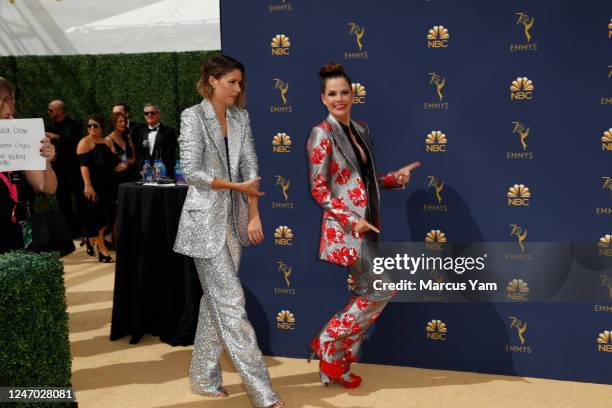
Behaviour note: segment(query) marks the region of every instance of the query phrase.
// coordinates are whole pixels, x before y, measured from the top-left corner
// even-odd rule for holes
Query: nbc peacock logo
[[[284,246],[292,246],[292,241],[294,236],[293,232],[290,227],[284,226],[278,226],[275,231],[274,234],[275,241],[275,245]]]
[[[443,132],[439,131],[433,131],[428,134],[425,139],[426,149],[427,152],[433,152],[435,153],[446,152],[447,142],[447,136]]]
[[[508,203],[509,206],[529,206],[530,204],[531,193],[528,187],[523,184],[515,184],[509,188],[507,193]]]
[[[447,241],[446,235],[440,230],[434,230],[432,229],[431,231],[427,233],[425,238],[425,242],[432,243],[446,243]]]
[[[432,229],[426,234],[425,239],[426,248],[430,250],[441,250],[444,248],[444,244],[447,243],[447,238],[444,232],[438,229]]]
[[[603,352],[612,352],[612,331],[606,330],[599,334],[596,340],[597,345],[598,347],[598,351]]]
[[[275,153],[291,153],[291,148],[292,142],[291,137],[287,134],[283,132],[280,132],[273,136],[272,141],[272,151]]]
[[[510,100],[529,100],[533,99],[533,95],[535,87],[532,81],[526,77],[519,77],[512,81],[510,88]]]
[[[602,151],[612,151],[612,127],[604,132],[601,138],[602,144]]]
[[[426,337],[428,340],[441,341],[445,341],[448,333],[448,329],[445,323],[438,319],[434,319],[426,324]]]
[[[598,243],[599,253],[600,256],[612,256],[612,235],[608,234],[606,234],[600,238]]]
[[[507,299],[514,301],[528,301],[529,287],[527,283],[521,279],[514,279],[507,283],[506,289],[507,295]]]
[[[448,47],[448,42],[450,35],[448,29],[441,25],[439,26],[435,26],[428,31],[427,38],[427,44],[428,48],[444,48]]]
[[[360,83],[352,83],[351,86],[353,94],[353,104],[364,104],[366,100],[365,99],[367,92],[365,86]]]
[[[296,319],[293,313],[288,310],[282,310],[276,314],[276,318],[277,324],[277,328],[284,330],[295,330],[295,325]]]
[[[291,41],[290,41],[289,37],[284,34],[278,34],[272,38],[271,45],[271,49],[272,55],[277,56],[285,56],[290,54]]]

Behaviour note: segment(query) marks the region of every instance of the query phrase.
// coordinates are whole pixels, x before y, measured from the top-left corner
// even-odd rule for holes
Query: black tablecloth
[[[172,251],[182,207],[187,191],[187,186],[143,186],[136,183],[124,183],[119,186],[117,222],[117,256],[110,340],[115,340],[131,334],[130,343],[137,343],[143,335],[149,333],[172,345],[188,345],[193,343],[202,291],[192,259]]]

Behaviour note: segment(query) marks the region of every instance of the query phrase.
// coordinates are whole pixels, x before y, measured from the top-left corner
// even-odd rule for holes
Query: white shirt
[[[152,155],[155,144],[156,137],[158,133],[159,129],[159,124],[157,127],[153,128],[147,126],[149,145],[150,155]],[[154,131],[149,131],[152,129],[157,129]]]

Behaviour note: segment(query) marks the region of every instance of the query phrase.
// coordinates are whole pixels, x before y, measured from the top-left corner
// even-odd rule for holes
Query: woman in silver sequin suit
[[[257,159],[247,111],[242,108],[245,98],[244,66],[227,55],[211,58],[203,65],[197,88],[203,99],[201,103],[185,110],[181,115],[180,157],[185,179],[189,188],[182,212],[174,249],[175,251],[194,258],[203,291],[196,335],[190,368],[191,387],[194,392],[208,396],[223,397],[228,395],[222,384],[220,361],[221,352],[225,349],[240,374],[252,404],[256,407],[281,407],[285,404],[274,391],[253,329],[246,316],[244,295],[238,275],[242,246],[263,242],[263,233],[258,209],[259,183]]]
[[[319,356],[321,380],[326,385],[331,382],[339,383],[346,388],[357,388],[361,382],[361,377],[350,373],[350,364],[355,361],[365,332],[375,322],[385,305],[395,294],[390,291],[375,291],[372,285],[375,279],[390,280],[385,274],[376,275],[364,265],[373,255],[362,248],[362,241],[377,241],[380,223],[380,188],[403,188],[410,178],[410,171],[420,165],[417,161],[388,174],[376,174],[376,164],[369,129],[365,122],[351,120],[351,108],[354,95],[349,78],[340,64],[328,64],[320,70],[322,85],[321,99],[330,113],[325,120],[311,130],[307,147],[311,193],[323,210],[319,257],[326,261],[348,267],[354,283],[354,293],[345,307],[334,315],[310,344],[311,354]]]

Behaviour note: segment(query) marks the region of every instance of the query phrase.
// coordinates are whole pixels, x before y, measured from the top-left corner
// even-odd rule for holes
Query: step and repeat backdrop
[[[600,0],[531,2],[518,0],[505,2],[436,0],[335,2],[316,0],[265,0],[254,2],[224,0],[221,5],[222,50],[242,61],[247,69],[248,103],[266,195],[260,205],[266,236],[265,244],[245,250],[241,271],[249,313],[265,354],[304,358],[309,340],[346,301],[350,292],[345,269],[317,260],[321,212],[309,192],[305,146],[311,128],[326,118],[317,71],[326,62],[343,63],[354,84],[353,118],[367,121],[373,136],[380,172],[386,172],[418,159],[422,164],[405,190],[383,192],[381,238],[387,242],[460,241],[515,242],[515,250],[504,254],[505,261],[516,266],[516,277],[498,285],[507,295],[507,303],[446,303],[444,296],[424,297],[420,303],[390,303],[364,342],[360,360],[364,362],[612,383],[609,368],[612,358],[612,274],[610,270],[612,213],[612,3]],[[520,272],[530,270],[529,242],[571,242],[592,243],[596,250],[586,257],[576,252],[558,269],[580,268],[608,300],[588,303],[530,303],[528,278]]]

